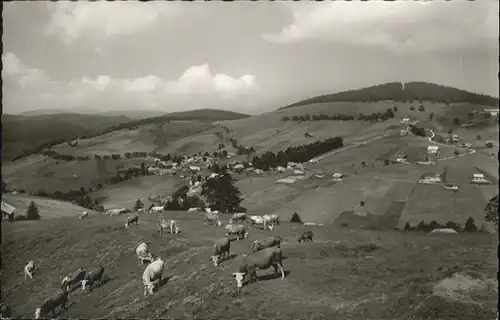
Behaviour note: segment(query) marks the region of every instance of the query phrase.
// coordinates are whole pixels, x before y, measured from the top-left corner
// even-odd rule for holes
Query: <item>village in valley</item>
[[[189,46],[200,39],[193,30],[218,30],[225,34],[215,42],[240,41],[231,33],[235,15],[224,4],[224,13],[194,11],[192,18],[160,36],[153,24],[184,14],[173,9],[171,18],[161,9],[177,7],[163,4],[107,4],[98,10],[97,4],[38,5],[21,6],[12,2],[4,15],[8,48],[2,55],[5,102],[2,117],[2,210],[1,319],[29,318],[148,319],[381,319],[394,320],[493,319],[497,316],[498,292],[499,98],[477,84],[457,80],[456,66],[434,57],[425,41],[419,47],[419,56],[410,53],[413,43],[429,39],[429,34],[402,44],[382,41],[379,45],[398,52],[380,53],[375,40],[354,43],[348,54],[342,52],[342,39],[322,24],[339,21],[359,27],[360,23],[318,6],[294,11],[295,23],[283,29],[280,40],[271,34],[248,36],[247,54],[195,49]],[[42,50],[37,37],[48,37],[61,59],[44,52],[45,63],[24,49],[27,42]],[[332,36],[323,45],[329,57],[321,56],[311,35],[308,50],[298,44],[309,32]],[[51,23],[41,32],[19,23],[21,16],[38,15],[45,10],[50,14],[36,18]],[[267,16],[256,6],[239,23],[253,33],[255,18]],[[408,17],[424,12],[442,17],[439,6],[431,5],[400,12]],[[234,78],[222,72],[252,69],[266,71],[259,77],[248,74]],[[463,72],[478,82],[492,72],[486,63],[481,72]],[[118,26],[125,15],[138,24],[121,33]],[[269,50],[264,65],[252,48],[265,41],[260,50]],[[92,53],[74,45],[79,41],[100,44]],[[151,23],[151,34],[133,35],[140,25]],[[202,60],[209,62],[180,69],[192,56]],[[384,18],[394,25],[391,33],[414,20],[398,25],[400,19]],[[362,63],[366,79],[350,76]],[[495,7],[470,3],[467,12]],[[379,22],[375,7],[363,14]],[[477,60],[462,59],[463,65],[476,68]],[[103,43],[98,37],[132,40]],[[285,8],[269,6],[278,17]],[[419,58],[432,66],[413,66]],[[81,24],[72,24],[69,15],[79,17]],[[343,69],[336,54],[353,70]],[[139,71],[150,76],[129,78]],[[369,57],[360,47],[374,50]],[[163,42],[179,44],[165,48]],[[438,65],[443,75],[433,73]],[[399,59],[387,60],[393,54]]]

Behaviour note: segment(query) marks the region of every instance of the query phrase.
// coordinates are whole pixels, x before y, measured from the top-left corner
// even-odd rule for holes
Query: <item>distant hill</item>
[[[412,101],[416,100],[423,101],[429,101],[447,103],[470,103],[488,106],[498,107],[499,99],[488,95],[478,94],[450,87],[424,82],[408,82],[403,84],[399,82],[392,82],[379,85],[336,93],[323,95],[300,101],[278,109],[279,110],[300,106],[320,103],[343,102],[371,102],[392,100],[395,101]]]
[[[130,119],[141,119],[145,118],[156,117],[166,114],[165,112],[157,110],[121,110],[105,111],[101,111],[88,107],[82,108],[62,109],[49,109],[35,110],[23,112],[18,114],[20,116],[27,116],[31,117],[49,115],[67,114],[69,113],[74,114],[93,115],[100,116],[117,117],[122,116],[126,117]]]
[[[227,120],[235,120],[242,119],[250,117],[250,115],[230,111],[211,109],[200,109],[198,110],[185,111],[181,112],[169,113],[162,117],[168,120],[204,120],[208,121]]]
[[[114,117],[95,115],[88,115],[72,113],[67,113],[63,114],[53,114],[34,116],[27,116],[2,114],[2,160],[10,160],[20,155],[26,151],[48,142],[59,139],[73,139],[79,136],[83,136],[95,134],[104,130],[109,127],[130,121],[130,119],[124,116]]]

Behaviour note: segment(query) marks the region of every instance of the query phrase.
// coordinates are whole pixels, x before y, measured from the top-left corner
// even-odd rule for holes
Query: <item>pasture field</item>
[[[133,209],[134,206],[137,199],[141,200],[146,208],[152,203],[148,199],[149,196],[161,196],[170,195],[182,186],[188,183],[177,176],[166,175],[162,176],[151,175],[153,176],[141,176],[132,178],[114,185],[110,185],[105,188],[96,191],[91,194],[91,197],[98,200],[105,208],[126,208]]]
[[[496,255],[496,234],[431,235],[410,232],[361,230],[329,227],[306,227],[300,224],[284,223],[273,232],[249,228],[249,239],[231,242],[231,257],[216,268],[209,259],[214,241],[224,236],[224,229],[219,227],[204,227],[200,214],[180,212],[167,212],[162,216],[179,220],[181,233],[177,235],[166,234],[162,236],[157,232],[156,215],[142,214],[138,225],[125,230],[123,225],[124,217],[91,216],[89,220],[80,220],[74,217],[9,224],[3,224],[2,303],[11,304],[14,318],[32,318],[35,310],[45,299],[59,288],[62,277],[80,267],[88,269],[100,265],[105,267],[105,280],[90,293],[83,293],[78,288],[69,295],[69,308],[61,314],[60,318],[94,318],[123,319],[127,318],[202,319],[260,318],[265,319],[354,319],[404,320],[409,319],[493,319],[496,311],[497,295],[496,271],[498,267]],[[238,292],[231,274],[236,271],[251,243],[270,234],[281,235],[285,240],[282,247],[286,277],[283,281],[272,276],[272,269],[258,272],[261,281],[248,284]],[[152,252],[164,258],[167,264],[163,274],[166,279],[153,296],[143,297],[142,275],[144,268],[138,265],[134,250],[141,241],[147,241]],[[23,266],[32,258],[39,268],[31,281],[24,281]],[[296,238],[306,229],[314,232],[314,243],[297,243]]]
[[[162,150],[163,153],[181,153],[174,148],[189,149],[184,144],[189,143],[189,141],[172,146],[170,144],[180,139],[187,137],[194,137],[203,132],[214,127],[210,122],[196,121],[170,121],[169,123],[161,124],[144,125],[132,130],[125,129],[111,132],[97,137],[79,140],[78,147],[72,148],[66,144],[54,145],[53,150],[59,153],[64,154],[85,155],[118,153],[123,155],[126,152],[150,152]],[[199,148],[191,152],[198,153]]]
[[[46,198],[29,196],[17,194],[18,195],[8,194],[2,194],[2,200],[4,200],[8,203],[16,208],[15,213],[14,211],[15,216],[20,215],[25,215],[31,201],[35,202],[39,211],[40,216],[44,219],[51,219],[71,216],[72,217],[80,215],[82,212],[86,211],[90,214],[94,214],[91,210],[75,205],[69,202],[62,201]],[[18,222],[14,223],[18,225]]]
[[[66,192],[70,190],[79,190],[82,186],[87,189],[90,187],[95,188],[97,184],[104,183],[106,179],[116,175],[118,169],[125,167],[140,165],[141,161],[147,163],[144,159],[124,159],[114,160],[92,159],[88,161],[70,161],[56,160],[49,157],[36,155],[22,160],[5,164],[2,166],[4,176],[3,178],[9,186],[27,190],[31,192],[35,192],[42,190],[49,192],[61,191]],[[76,180],[73,175],[77,176]]]

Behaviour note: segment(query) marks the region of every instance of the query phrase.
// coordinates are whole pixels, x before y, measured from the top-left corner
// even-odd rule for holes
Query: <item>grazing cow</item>
[[[132,223],[138,224],[139,217],[140,216],[136,213],[132,215],[127,217],[127,222],[125,223],[125,227],[128,228]]]
[[[226,258],[229,256],[230,248],[230,242],[228,238],[227,237],[222,239],[221,239],[216,243],[214,245],[214,249],[213,256],[211,256],[211,258],[213,262],[215,267],[217,267],[222,258]]]
[[[153,255],[149,252],[149,249],[146,243],[145,242],[141,242],[136,249],[136,254],[138,258],[139,264],[142,265],[143,265],[145,260],[146,261],[152,262],[154,259]]]
[[[258,270],[263,270],[267,269],[272,266],[274,269],[276,275],[279,267],[282,277],[281,276],[282,281],[285,277],[285,273],[283,268],[282,259],[282,252],[280,248],[275,247],[271,247],[251,253],[244,258],[240,264],[238,272],[232,273],[237,283],[238,289],[242,288],[244,279],[246,275],[249,275],[250,281],[253,279],[258,280],[256,272]]]
[[[68,296],[69,292],[68,290],[60,290],[50,298],[45,300],[41,307],[37,308],[35,312],[35,319],[39,319],[48,315],[52,312],[52,318],[56,318],[56,307],[60,306],[59,314],[66,308],[66,304],[68,300]]]
[[[164,230],[169,228],[170,229],[170,233],[173,234],[175,232],[176,234],[179,233],[179,230],[177,222],[174,220],[169,220],[161,219],[159,222],[159,230],[160,234],[164,234]]]
[[[73,286],[85,279],[86,272],[87,271],[81,268],[78,268],[78,269],[64,277],[61,282],[61,289],[64,290],[70,291],[72,286]]]
[[[199,211],[199,208],[195,207],[191,208],[190,209],[189,207],[188,212],[195,212]]]
[[[89,212],[85,211],[78,217],[81,219],[87,219],[88,217],[88,213]]]
[[[136,212],[141,213],[145,212],[147,210],[144,208],[140,208],[136,210]]]
[[[5,320],[3,319],[7,320],[12,317],[11,307],[10,305],[0,304],[0,319]]]
[[[35,267],[35,262],[32,260],[30,260],[26,265],[24,268],[25,281],[27,278],[31,279],[33,278],[33,274]]]
[[[311,242],[313,242],[313,232],[311,231],[307,231],[303,233],[302,234],[298,239],[298,242],[304,241],[305,242],[307,240]]]
[[[152,213],[160,213],[164,211],[164,206],[154,206],[152,207],[151,207],[149,212]]]
[[[204,224],[210,223],[211,224],[216,224],[217,226],[221,226],[222,224],[218,216],[218,213],[210,212],[206,212],[204,218]]]
[[[279,225],[279,217],[275,214],[271,214],[273,215],[265,215],[262,217],[264,221],[264,229],[267,224],[271,230],[275,229],[273,228]]]
[[[146,296],[148,292],[152,295],[156,286],[161,279],[165,263],[162,259],[158,258],[158,259],[154,261],[150,264],[148,266],[145,270],[143,274],[144,294]]]
[[[249,217],[250,221],[250,226],[257,225],[263,225],[264,229],[266,229],[267,223],[267,222],[264,218],[264,217],[256,215],[253,215]]]
[[[120,208],[116,209],[111,209],[106,211],[106,214],[109,214],[111,216],[115,216],[121,214],[123,214],[129,212],[129,210],[125,208]]]
[[[242,225],[241,224],[237,225],[228,224],[225,228],[226,232],[226,237],[228,237],[233,234],[234,234],[237,236],[237,240],[238,240],[245,238],[245,240],[248,236],[248,232],[245,232],[245,227]]]
[[[87,287],[91,292],[94,284],[97,282],[101,283],[104,270],[104,266],[100,266],[98,267],[93,269],[86,274],[83,280],[81,280],[82,290],[83,291],[85,291]]]
[[[279,248],[282,241],[282,238],[278,236],[274,236],[261,240],[256,240],[252,243],[251,247],[251,251],[254,252],[258,251],[275,246]]]
[[[243,222],[245,222],[247,218],[247,217],[246,213],[236,213],[234,214],[233,214],[229,221],[230,225],[231,224],[238,221]]]

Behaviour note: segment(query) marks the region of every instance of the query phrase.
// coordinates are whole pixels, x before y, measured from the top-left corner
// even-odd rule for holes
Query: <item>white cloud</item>
[[[177,13],[179,9],[179,5],[171,2],[109,2],[105,1],[93,2],[61,2],[47,4],[52,11],[52,16],[50,22],[45,28],[45,33],[59,35],[64,43],[70,44],[76,39],[88,34],[103,37],[130,34],[135,32],[155,22],[159,17],[171,15]]]
[[[245,97],[252,93],[256,86],[255,77],[247,74],[237,79],[225,74],[217,74],[213,76],[207,63],[190,67],[176,80],[168,80],[155,75],[132,78],[114,78],[109,75],[100,75],[94,78],[86,76],[65,83],[53,81],[43,70],[28,68],[15,54],[7,52],[2,55],[5,73],[4,80],[15,84],[14,90],[7,92],[9,105],[20,104],[22,109],[31,109],[35,106],[43,108],[39,103],[46,103],[47,107],[69,107],[83,105],[101,106],[105,108],[112,108],[118,106],[123,108],[132,107],[156,107],[178,103],[191,103],[197,105],[204,105],[217,104],[217,102]]]
[[[324,41],[336,41],[349,43],[357,45],[381,45],[397,51],[406,50],[431,50],[439,48],[454,48],[466,46],[473,46],[490,41],[498,42],[498,1],[450,2],[426,2],[416,1],[406,2],[402,1],[392,2],[377,1],[369,2],[360,2],[356,1],[344,2],[338,2],[313,2],[295,3],[285,7],[292,11],[293,17],[293,23],[283,28],[280,32],[265,34],[261,37],[268,41],[278,43],[291,43],[309,40]]]

